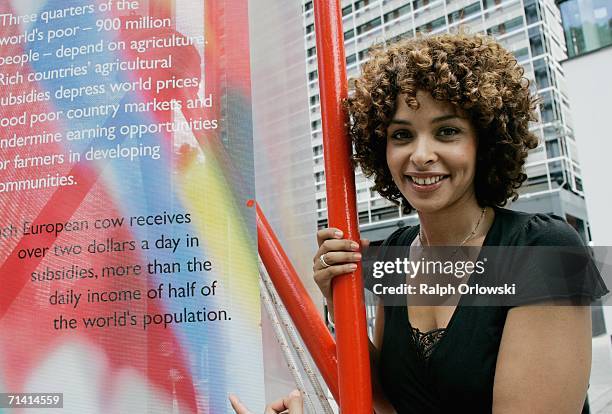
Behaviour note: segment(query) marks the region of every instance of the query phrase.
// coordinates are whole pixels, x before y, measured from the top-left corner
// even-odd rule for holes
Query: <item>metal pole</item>
[[[248,206],[256,205],[256,215],[259,253],[269,275],[281,299],[298,330],[302,339],[336,401],[339,402],[338,381],[338,367],[334,340],[321,318],[318,311],[275,235],[271,227],[260,208],[254,201],[250,200]]]
[[[340,0],[314,0],[315,26],[322,122],[329,225],[341,229],[347,239],[360,242],[355,195],[354,171],[350,159],[351,147],[346,128],[347,116],[343,106],[343,101],[347,96],[347,84],[341,6]],[[363,288],[361,277],[361,264],[352,274],[335,277],[333,284],[334,309],[339,372],[340,410],[344,413],[356,414],[360,413],[373,414],[372,403],[371,383]]]

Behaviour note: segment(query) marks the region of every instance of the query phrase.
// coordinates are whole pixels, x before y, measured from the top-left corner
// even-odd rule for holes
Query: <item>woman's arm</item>
[[[581,412],[586,397],[591,365],[591,317],[590,306],[531,305],[514,308],[508,312],[497,360],[493,394],[493,414],[533,413],[576,414]]]

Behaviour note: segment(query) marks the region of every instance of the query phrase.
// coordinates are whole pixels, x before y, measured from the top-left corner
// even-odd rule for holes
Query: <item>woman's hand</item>
[[[266,406],[264,414],[278,414],[286,412],[288,414],[303,414],[303,403],[302,396],[299,390],[294,390],[287,396],[277,400]],[[235,395],[230,395],[229,399],[236,414],[253,414]]]
[[[313,265],[314,279],[327,302],[330,309],[333,298],[331,288],[331,280],[338,275],[350,273],[357,268],[356,262],[361,261],[360,247],[357,243],[343,238],[343,232],[335,228],[327,228],[317,231],[317,242],[319,247],[313,259]],[[367,246],[368,240],[362,239],[362,246]]]

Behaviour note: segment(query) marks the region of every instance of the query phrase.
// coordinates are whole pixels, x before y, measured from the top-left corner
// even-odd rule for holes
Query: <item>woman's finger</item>
[[[326,240],[319,248],[315,254],[313,258],[313,266],[317,266],[318,264],[322,264],[320,257],[327,254],[331,252],[359,252],[359,245],[356,243],[349,240]]]
[[[294,390],[289,394],[287,404],[288,409],[290,414],[303,414],[303,400],[301,392],[298,390]]]
[[[336,228],[326,228],[319,230],[317,233],[317,242],[319,246],[326,240],[329,239],[341,239],[343,236],[343,232],[340,230]]]
[[[229,397],[230,402],[236,414],[252,414],[252,412],[239,400],[237,396],[230,394]]]
[[[322,255],[323,259],[322,261],[320,256],[319,259],[314,262],[313,268],[314,272],[325,269],[332,266],[340,264],[344,264],[358,262],[361,258],[361,253],[355,252],[328,252]],[[325,263],[324,265],[323,260]]]
[[[352,252],[359,251],[359,244],[350,240],[343,239],[337,240],[328,239],[323,242],[317,251],[315,258],[316,260],[321,255],[333,251],[343,251]]]
[[[281,399],[275,401],[268,405],[266,408],[265,414],[277,414],[281,413],[286,410],[288,410],[288,414],[303,414],[303,402],[301,394],[298,390],[294,390],[287,396]]]

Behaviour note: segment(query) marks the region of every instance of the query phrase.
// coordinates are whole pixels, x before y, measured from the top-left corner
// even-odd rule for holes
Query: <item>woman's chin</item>
[[[446,204],[441,200],[425,200],[421,198],[415,198],[413,199],[407,198],[408,201],[413,208],[419,213],[433,213],[438,212],[443,209]]]
[[[442,207],[441,207],[437,205],[430,205],[432,204],[426,205],[414,205],[413,203],[413,206],[417,212],[417,213],[428,214],[436,213],[442,210]]]

